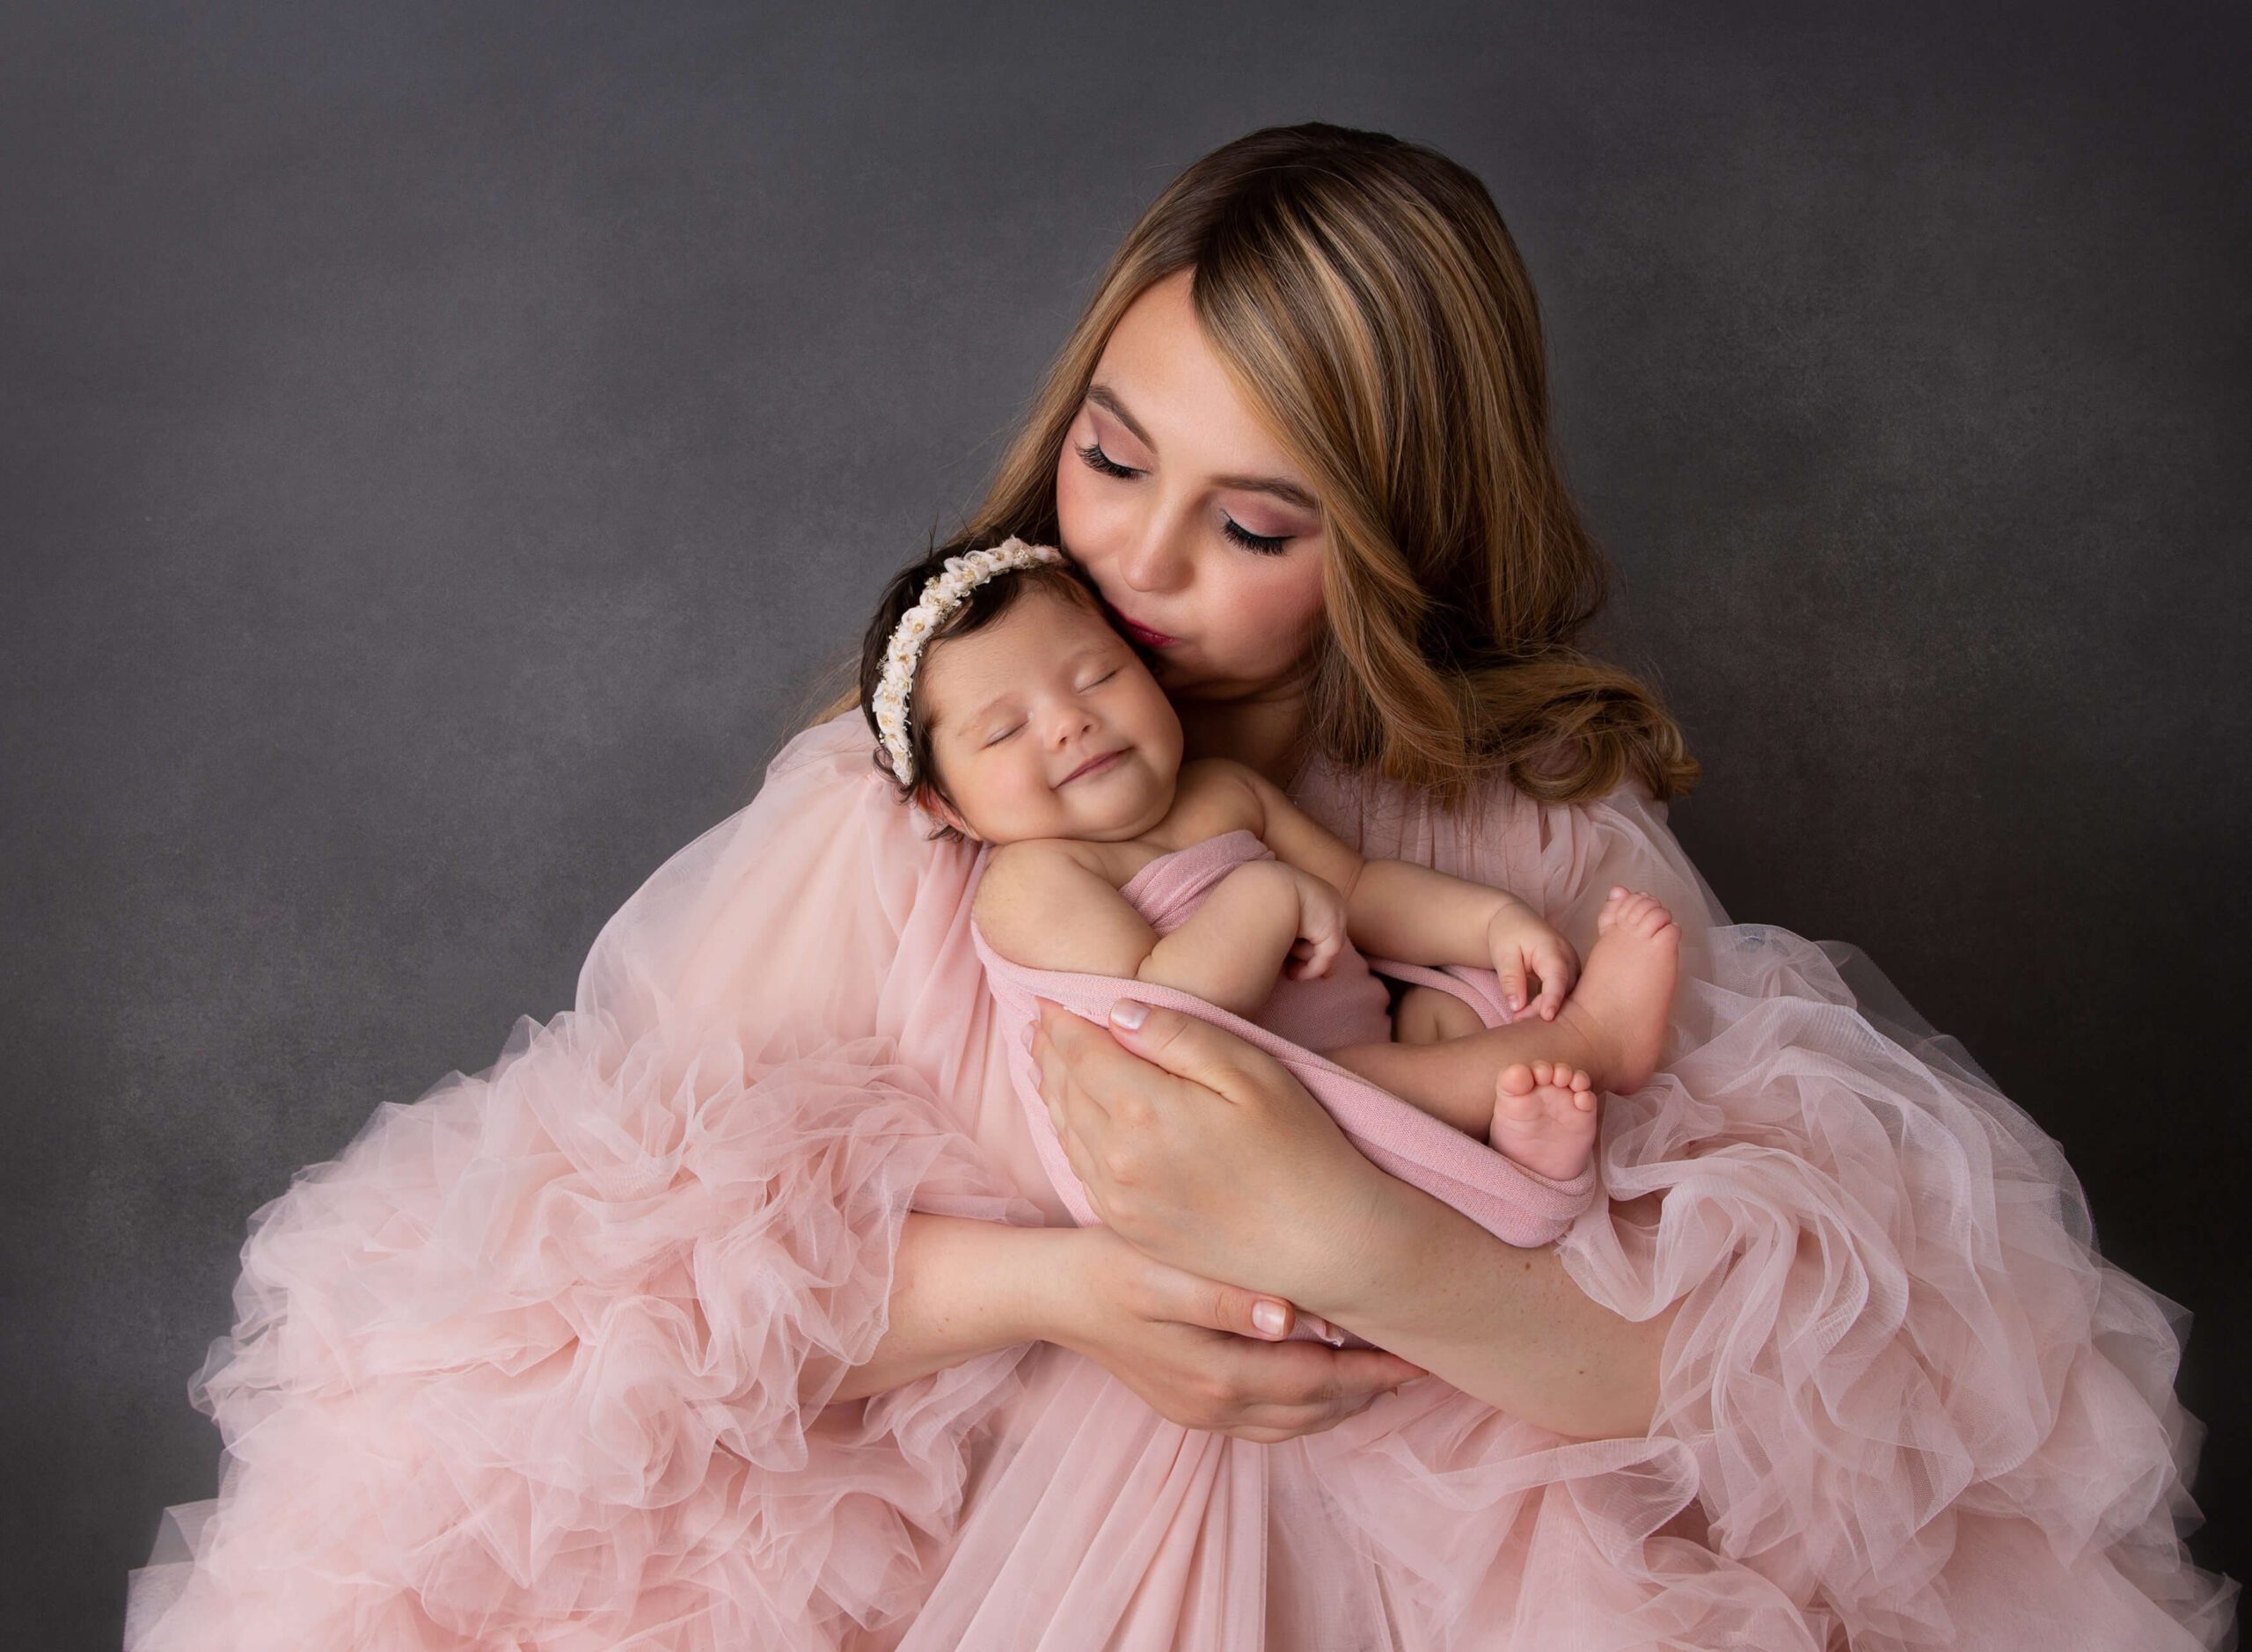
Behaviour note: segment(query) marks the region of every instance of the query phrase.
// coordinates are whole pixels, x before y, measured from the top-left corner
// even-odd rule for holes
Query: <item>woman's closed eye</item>
[[[1287,547],[1291,536],[1266,536],[1253,534],[1230,518],[1224,518],[1223,533],[1232,542],[1260,554],[1281,554]]]
[[[1269,536],[1254,534],[1230,518],[1224,516],[1222,532],[1230,541],[1256,553],[1272,555],[1284,552],[1291,535]],[[1144,472],[1118,464],[1105,453],[1098,442],[1073,449],[1085,462],[1100,473],[1119,479],[1134,479]]]
[[[1119,478],[1130,478],[1140,475],[1140,471],[1117,464],[1101,449],[1099,442],[1092,442],[1075,450],[1088,465],[1103,474]]]

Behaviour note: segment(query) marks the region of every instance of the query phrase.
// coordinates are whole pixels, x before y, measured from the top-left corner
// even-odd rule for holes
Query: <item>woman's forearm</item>
[[[1450,1206],[1406,1184],[1386,1177],[1393,1192],[1360,1277],[1341,1280],[1339,1300],[1310,1307],[1503,1411],[1562,1434],[1590,1439],[1647,1435],[1657,1401],[1659,1361],[1678,1302],[1645,1322],[1627,1319],[1590,1299],[1567,1275],[1554,1245],[1529,1250],[1510,1246]]]
[[[897,1253],[886,1331],[869,1361],[851,1369],[828,1403],[839,1403],[878,1393],[983,1354],[1039,1338],[1051,1319],[1047,1294],[1056,1276],[1057,1246],[1072,1232],[1068,1228],[1035,1228],[917,1211],[907,1214]]]

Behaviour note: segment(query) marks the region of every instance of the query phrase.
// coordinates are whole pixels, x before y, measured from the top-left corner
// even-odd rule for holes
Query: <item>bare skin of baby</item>
[[[1195,762],[1181,769],[1173,808],[1152,831],[1116,843],[1035,839],[996,850],[979,890],[975,913],[990,945],[1030,967],[1129,976],[1182,990],[1248,1018],[1283,973],[1300,978],[1326,975],[1348,936],[1367,951],[1411,962],[1489,966],[1541,920],[1509,893],[1395,861],[1365,861],[1306,817],[1255,772],[1228,763]],[[1461,1012],[1408,1001],[1397,1042],[1333,1047],[1324,1055],[1538,1173],[1561,1181],[1579,1174],[1594,1150],[1600,1092],[1639,1089],[1655,1070],[1677,967],[1678,931],[1655,897],[1616,888],[1598,915],[1597,940],[1552,1020],[1535,1013],[1488,1030],[1466,1004],[1434,989],[1417,989]],[[1160,939],[1117,892],[1152,859],[1238,829],[1253,830],[1278,858],[1236,866],[1180,927]],[[1307,863],[1346,880],[1343,889]]]
[[[1326,975],[1349,941],[1366,954],[1421,965],[1492,968],[1503,980],[1515,1020],[1498,1028],[1446,1028],[1449,1015],[1411,996],[1403,1007],[1410,1039],[1448,1029],[1467,1035],[1329,1048],[1325,1056],[1546,1177],[1569,1181],[1588,1165],[1598,1134],[1599,1093],[1637,1090],[1655,1071],[1677,971],[1678,930],[1654,896],[1614,888],[1583,968],[1569,943],[1517,895],[1402,861],[1366,859],[1311,818],[1256,769],[1216,758],[1183,763],[1181,724],[1153,677],[1090,601],[1034,590],[976,632],[932,640],[922,665],[914,712],[928,730],[935,780],[918,793],[923,805],[969,837],[993,844],[973,905],[978,929],[1000,954],[1029,968],[1138,979],[1181,990],[1250,1019],[1285,973],[1299,978]],[[1161,938],[1119,891],[1153,859],[1235,830],[1251,830],[1275,857],[1235,866],[1179,927]]]

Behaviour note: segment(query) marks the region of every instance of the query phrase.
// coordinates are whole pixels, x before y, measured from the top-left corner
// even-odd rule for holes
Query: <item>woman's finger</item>
[[[1112,1053],[1126,1052],[1176,1077],[1232,1100],[1259,1083],[1287,1079],[1287,1072],[1267,1053],[1205,1020],[1172,1010],[1122,998],[1112,1005],[1110,1021]],[[1117,1070],[1122,1064],[1108,1059],[1097,1043],[1090,1041],[1076,1053],[1090,1070]]]
[[[1116,1042],[1097,1025],[1049,1000],[1040,1000],[1040,1035],[1049,1053],[1043,1070],[1043,1098],[1049,1095],[1048,1085],[1053,1083],[1066,1122],[1075,1122],[1088,1113],[1096,1115],[1095,1123],[1107,1122],[1108,1115],[1095,1089],[1077,1081],[1092,1062],[1100,1063],[1106,1053],[1115,1057],[1118,1054]]]
[[[1042,1020],[1035,1021],[1027,1030],[1027,1041],[1038,1077],[1039,1093],[1053,1127],[1060,1139],[1066,1135],[1068,1118],[1061,1100],[1064,1079],[1052,1041],[1047,1035],[1043,1020],[1048,1005],[1043,1000],[1041,1006]]]
[[[1162,1277],[1168,1282],[1166,1312],[1170,1318],[1241,1336],[1272,1341],[1288,1339],[1301,1317],[1294,1305],[1285,1299],[1171,1269],[1161,1269]]]
[[[1239,1346],[1232,1350],[1237,1368],[1229,1374],[1233,1386],[1243,1395],[1236,1412],[1242,1425],[1304,1432],[1328,1427],[1361,1410],[1408,1380],[1429,1373],[1382,1350],[1335,1349],[1302,1341],[1271,1349]]]

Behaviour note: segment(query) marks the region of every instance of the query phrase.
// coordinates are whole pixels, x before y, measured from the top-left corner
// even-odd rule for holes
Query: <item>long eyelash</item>
[[[1074,449],[1086,464],[1100,472],[1115,477],[1124,478],[1137,475],[1138,471],[1119,465],[1102,451],[1098,442],[1092,442],[1086,446]]]
[[[1260,536],[1249,533],[1231,518],[1224,518],[1223,534],[1235,543],[1259,554],[1276,555],[1283,553],[1289,543],[1290,536]]]
[[[1251,533],[1230,519],[1224,519],[1223,535],[1242,547],[1261,555],[1278,555],[1285,552],[1291,536],[1261,536]],[[1098,442],[1073,449],[1088,466],[1103,474],[1122,479],[1138,476],[1139,471],[1118,464],[1102,451]]]

